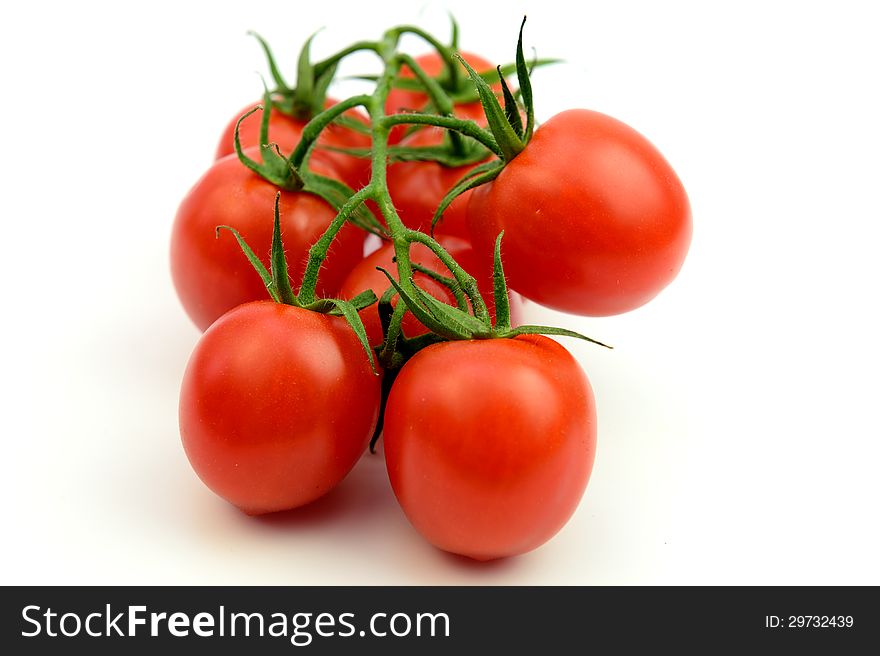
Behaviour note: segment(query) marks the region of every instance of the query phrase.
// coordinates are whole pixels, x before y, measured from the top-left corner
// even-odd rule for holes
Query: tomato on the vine
[[[181,389],[179,414],[181,438],[191,465],[202,480],[214,492],[250,515],[295,508],[317,499],[338,484],[362,455],[374,430],[378,415],[380,384],[355,333],[343,319],[267,300],[240,305],[213,324],[199,341],[186,368]]]
[[[389,192],[399,216],[407,227],[425,232],[430,232],[434,213],[447,192],[469,172],[481,162],[455,167],[449,167],[435,161],[399,161],[390,164],[387,170],[387,183]],[[467,191],[456,198],[446,210],[435,227],[435,232],[470,239],[466,221],[466,211],[471,191]],[[399,145],[413,148],[438,145],[443,141],[445,131],[433,127],[419,130],[401,141]]]
[[[396,270],[394,260],[395,254],[393,244],[385,244],[365,258],[353,268],[340,287],[339,296],[344,299],[351,299],[365,290],[372,290],[379,298],[390,285],[386,276],[376,268],[381,267],[393,274]],[[445,235],[438,237],[439,243],[467,272],[474,276],[491,316],[495,316],[492,273],[482,260],[477,258],[470,243],[460,238]],[[451,277],[451,273],[435,254],[422,244],[414,243],[410,249],[411,263],[420,265],[445,277]],[[413,280],[425,292],[450,305],[456,305],[454,296],[448,287],[422,272],[414,272]],[[359,311],[370,343],[375,346],[382,342],[383,336],[377,303]],[[414,337],[429,332],[411,313],[407,313],[402,320],[402,330],[405,337]],[[514,326],[519,322],[521,301],[515,293],[510,293],[511,320]],[[393,306],[399,300],[395,297],[392,301]]]
[[[236,125],[239,125],[239,137],[243,149],[260,145],[261,113],[253,115],[238,123],[240,117],[246,114],[262,103],[253,103],[244,109],[230,121],[224,129],[216,150],[215,159],[219,159],[235,152],[234,141]],[[288,155],[294,150],[301,140],[302,132],[308,120],[298,119],[273,107],[270,112],[268,134],[269,142],[277,145],[283,154]],[[368,159],[358,157],[341,152],[327,149],[323,151],[324,159],[333,165],[339,179],[356,190],[368,181],[370,164]],[[319,149],[323,146],[335,148],[369,148],[371,141],[370,136],[345,126],[332,123],[321,132],[315,147]],[[361,112],[353,109],[343,115],[368,127],[368,118]],[[325,109],[337,103],[334,99],[326,99]]]
[[[384,425],[384,450],[392,488],[410,522],[430,542],[441,549],[480,560],[517,555],[540,546],[558,532],[574,512],[588,481],[595,455],[596,427],[594,400],[588,380],[575,359],[558,343],[540,335],[503,339],[455,341],[432,345],[419,352],[401,368],[388,399]]]
[[[511,287],[526,297],[544,305],[570,313],[597,316],[620,314],[645,304],[671,282],[681,268],[691,240],[692,226],[689,202],[683,186],[671,166],[645,137],[620,121],[592,110],[568,110],[555,116],[539,127],[523,150],[510,161],[494,181],[473,190],[467,211],[467,225],[479,253],[490,248],[500,231],[504,231],[504,266]]]
[[[215,235],[216,226],[227,225],[237,229],[259,258],[267,258],[270,251],[273,231],[273,205],[278,188],[248,168],[233,154],[216,161],[188,193],[178,209],[171,236],[171,273],[178,295],[186,311],[197,326],[203,330],[224,313],[242,303],[266,298],[267,294],[263,281],[244,256],[235,238],[228,234]],[[295,289],[301,281],[310,247],[316,242],[335,217],[336,211],[323,199],[310,193],[282,191],[279,206],[291,281]],[[353,225],[346,225],[336,239],[319,278],[319,296],[334,295],[350,269],[362,259],[365,234]],[[311,168],[317,173],[331,177],[336,171],[316,151],[311,159]],[[259,147],[253,147],[245,152],[255,159],[259,159]]]
[[[421,91],[399,88],[393,88],[388,94],[385,105],[386,114],[421,111],[425,108],[429,101],[427,94]],[[454,107],[454,115],[460,118],[473,120],[481,125],[486,125],[486,118],[481,102],[477,100],[472,102],[456,103]],[[435,50],[415,58],[416,63],[430,76],[435,77],[441,74],[446,65],[444,60]],[[495,69],[493,64],[479,55],[467,52],[458,52],[479,74]],[[408,126],[394,126],[389,133],[389,144],[399,143],[407,133]],[[404,66],[399,74],[403,78],[411,79],[415,76],[410,69]],[[463,79],[468,79],[464,68],[459,66]]]

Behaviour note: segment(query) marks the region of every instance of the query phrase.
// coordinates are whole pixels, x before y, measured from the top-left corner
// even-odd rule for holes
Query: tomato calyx
[[[520,104],[501,73],[501,67],[497,68],[504,101],[503,108],[489,85],[460,55],[459,60],[469,73],[471,80],[475,86],[487,118],[489,127],[501,151],[504,161],[510,161],[523,150],[530,139],[534,130],[534,106],[528,66],[523,53],[522,36],[526,19],[524,17],[519,30],[516,54],[516,73],[519,86],[517,94],[523,100]],[[523,126],[521,111],[525,113],[526,122]]]
[[[290,160],[283,155],[276,143],[268,143],[268,120],[269,112],[264,110],[264,104],[259,104],[240,117],[237,121],[234,136],[234,146],[236,155],[244,166],[281,189],[288,191],[301,191],[305,185],[305,181]],[[257,111],[263,111],[260,141],[261,162],[254,160],[245,153],[241,144],[240,129],[242,122]]]
[[[495,151],[500,160],[489,162],[472,170],[453,187],[439,203],[432,221],[432,228],[442,219],[443,212],[463,193],[492,181],[501,173],[507,163],[520,154],[530,140],[535,128],[534,103],[530,80],[530,68],[526,62],[523,50],[523,31],[526,20],[525,16],[520,27],[517,44],[515,69],[519,86],[515,94],[510,88],[500,65],[496,70],[502,89],[503,107],[484,77],[476,72],[462,57],[458,58],[468,72],[485,111],[489,130],[497,147]]]
[[[316,298],[317,273],[326,255],[326,249],[320,254],[322,242],[333,240],[345,222],[345,214],[340,221],[339,214],[325,232],[321,240],[312,247],[308,263],[299,292],[295,293],[290,283],[288,267],[281,234],[279,203],[282,192],[277,192],[274,206],[274,221],[269,270],[250,247],[242,235],[235,228],[225,225],[217,226],[214,233],[218,238],[222,229],[232,233],[250,263],[261,278],[271,298],[276,302],[320,313],[340,316],[346,320],[358,338],[367,355],[373,372],[377,373],[374,355],[370,347],[366,332],[358,311],[376,302],[377,298],[371,290],[367,290],[348,300],[333,298]]]
[[[234,134],[234,148],[239,161],[249,169],[277,187],[286,191],[311,193],[325,200],[330,206],[339,211],[355,192],[340,180],[314,172],[308,168],[308,159],[314,147],[317,137],[323,129],[343,112],[363,102],[363,97],[356,97],[335,105],[322,112],[306,125],[303,131],[303,138],[290,156],[286,157],[277,145],[269,141],[269,112],[264,109],[270,105],[270,93],[267,87],[264,91],[263,104],[257,105],[238,119]],[[241,145],[240,130],[241,123],[257,111],[262,111],[260,131],[260,147],[261,161],[257,161],[247,155]],[[365,207],[359,206],[352,211],[350,219],[357,226],[369,232],[382,235],[385,229]],[[306,133],[315,137],[307,140]]]
[[[273,52],[263,37],[251,30],[248,34],[256,39],[263,50],[275,87],[271,95],[271,107],[276,110],[299,120],[307,120],[322,111],[327,95],[328,88],[336,73],[336,62],[312,65],[310,51],[311,44],[317,32],[307,38],[298,56],[296,85],[292,87],[286,82],[277,65]]]
[[[436,275],[434,279],[448,286],[455,296],[457,308],[442,302],[422,290],[410,279],[412,291],[408,290],[387,271],[380,268],[407,308],[433,333],[442,339],[430,338],[422,347],[437,341],[449,340],[501,339],[530,334],[558,335],[578,338],[606,348],[613,348],[606,344],[577,332],[557,327],[530,325],[511,327],[508,289],[503,269],[501,254],[503,232],[498,235],[494,250],[493,281],[494,303],[496,315],[494,325],[486,309],[486,304],[477,289],[465,292],[473,304],[474,314],[469,313],[465,296],[455,280]],[[380,317],[383,312],[383,304],[390,302],[384,296],[380,301]]]

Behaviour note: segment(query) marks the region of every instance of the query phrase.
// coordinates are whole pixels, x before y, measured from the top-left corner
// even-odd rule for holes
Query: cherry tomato
[[[505,270],[512,288],[538,303],[570,313],[596,316],[611,315],[629,311],[649,301],[671,282],[681,268],[691,240],[692,224],[689,202],[683,186],[668,162],[646,138],[620,121],[594,111],[570,109],[555,116],[540,127],[522,152],[514,158],[494,181],[474,190],[469,202],[467,224],[478,252],[491,248],[498,233],[504,229]]]
[[[393,88],[388,95],[385,106],[385,114],[419,111],[423,110],[428,103],[428,97],[424,92],[399,88]],[[480,101],[467,103],[457,103],[454,107],[454,114],[459,118],[473,120],[484,126],[488,123]],[[416,62],[429,76],[436,77],[444,71],[445,63],[436,51],[415,57]],[[476,72],[483,73],[494,69],[494,65],[483,57],[472,53],[460,52],[460,54]],[[389,144],[396,144],[407,134],[408,126],[396,126],[389,132]],[[409,68],[403,67],[399,76],[413,79],[414,75]],[[464,66],[459,66],[463,81],[468,79],[468,75]],[[500,84],[492,87],[500,90]]]
[[[182,442],[193,469],[211,490],[250,515],[296,508],[322,496],[343,479],[363,453],[377,422],[380,391],[380,378],[372,373],[365,353],[352,329],[343,319],[269,301],[258,301],[239,306],[214,323],[198,342],[185,371],[181,389],[179,415]]]
[[[456,167],[448,167],[434,161],[399,161],[391,164],[386,171],[388,188],[396,209],[404,224],[408,227],[430,233],[433,214],[448,191],[479,163]],[[445,211],[441,220],[435,228],[436,234],[447,234],[470,239],[466,221],[466,210],[471,191],[467,191],[456,198]],[[444,130],[426,127],[400,141],[400,146],[422,147],[440,144],[444,138]]]
[[[528,552],[553,537],[572,516],[586,487],[594,460],[596,436],[595,404],[589,382],[575,359],[557,342],[541,336],[522,336],[512,339],[457,341],[435,344],[417,353],[400,371],[389,395],[384,424],[384,449],[390,480],[395,494],[410,522],[430,543],[444,550],[483,561]]]
[[[297,119],[272,108],[269,120],[269,141],[278,145],[283,155],[289,155],[299,143],[303,129],[308,121]],[[324,150],[325,159],[332,164],[341,180],[356,190],[369,181],[370,160],[335,151]],[[316,148],[323,146],[342,148],[369,148],[371,141],[369,136],[337,124],[331,124],[324,129],[318,139]],[[247,118],[240,124],[239,133],[241,143],[243,148],[260,145],[261,112],[257,112]],[[239,118],[261,103],[254,103],[246,107],[229,122],[223,132],[214,158],[218,159],[234,153],[234,138],[235,128]],[[344,115],[368,126],[368,120],[363,113],[355,110],[349,110]],[[336,100],[328,99],[324,107],[329,107],[336,104]]]
[[[394,275],[396,271],[394,247],[389,243],[376,250],[354,267],[340,287],[339,296],[344,299],[350,299],[368,289],[380,297],[390,285],[386,276],[375,267],[382,267]],[[476,257],[469,242],[452,236],[439,236],[438,241],[466,271],[476,278],[481,293],[494,321],[495,313],[492,274],[486,263]],[[412,244],[410,252],[411,261],[447,277],[452,275],[435,254],[422,244]],[[421,272],[416,272],[413,277],[416,284],[423,290],[439,300],[453,306],[457,303],[452,293],[447,287]],[[373,304],[360,312],[371,345],[379,345],[384,339],[378,311],[378,304]],[[403,335],[413,337],[429,332],[411,313],[407,313],[402,320]],[[521,302],[513,292],[510,296],[511,321],[514,326],[519,322]],[[394,297],[391,304],[396,305],[398,299]]]
[[[246,258],[233,235],[227,232],[215,236],[215,226],[228,225],[238,230],[259,258],[268,263],[273,230],[274,202],[278,188],[247,168],[234,154],[216,161],[189,192],[178,209],[171,237],[171,268],[173,281],[184,308],[197,326],[203,330],[224,313],[242,303],[267,298],[268,294],[261,279]],[[323,199],[308,193],[283,191],[279,206],[285,250],[287,254],[291,283],[296,290],[301,282],[310,246],[321,236],[337,213]],[[348,224],[339,233],[319,278],[319,293],[324,296],[335,295],[346,274],[362,259],[364,232]],[[313,171],[330,176],[333,171],[316,152],[312,159]],[[246,151],[254,160],[259,156],[259,146]]]

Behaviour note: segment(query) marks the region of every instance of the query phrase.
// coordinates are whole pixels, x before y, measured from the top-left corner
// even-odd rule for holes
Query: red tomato
[[[299,143],[303,129],[308,121],[297,119],[273,108],[270,114],[269,125],[269,141],[278,145],[283,154],[289,155]],[[369,181],[370,161],[366,158],[360,158],[334,151],[324,150],[325,159],[333,164],[339,178],[353,188],[358,189]],[[321,133],[316,148],[323,146],[342,148],[369,148],[371,143],[369,136],[339,125],[331,124]],[[261,112],[257,112],[241,122],[239,133],[242,149],[260,145]],[[254,103],[245,108],[228,123],[222,134],[215,156],[217,160],[234,152],[234,131],[239,118],[261,103]],[[368,120],[363,113],[355,110],[349,110],[344,114],[368,126]],[[337,102],[329,98],[324,107],[330,107]]]
[[[558,114],[541,126],[523,151],[512,160],[494,181],[474,190],[468,206],[468,226],[478,252],[491,248],[499,231],[504,230],[505,270],[512,288],[536,302],[569,313],[597,316],[618,314],[639,307],[657,295],[678,274],[688,250],[692,232],[691,212],[686,192],[672,168],[655,147],[631,127],[608,116],[589,110],[570,110]]]
[[[389,243],[373,252],[353,268],[341,286],[339,292],[340,298],[349,299],[368,289],[380,297],[390,285],[386,276],[375,267],[382,267],[394,275],[396,271],[395,257],[393,245]],[[452,236],[440,236],[438,240],[441,244],[465,270],[475,277],[480,291],[487,304],[491,317],[495,318],[492,273],[475,255],[469,242]],[[412,244],[410,254],[411,261],[448,277],[450,273],[437,256],[422,244]],[[450,305],[456,306],[455,298],[447,287],[420,272],[415,272],[414,279],[417,285],[432,296]],[[379,345],[384,339],[378,311],[378,304],[373,304],[360,312],[371,345]],[[408,337],[414,337],[429,332],[411,313],[407,313],[402,322],[403,334]],[[511,297],[511,321],[514,326],[518,324],[521,304],[515,292]],[[396,305],[397,297],[391,302]]]
[[[393,88],[388,95],[385,106],[385,114],[420,111],[428,104],[428,97],[424,92],[397,88]],[[468,103],[460,103],[455,105],[454,114],[460,118],[473,120],[484,127],[487,123],[482,106],[479,101]],[[445,63],[436,51],[417,56],[415,61],[429,76],[436,77],[442,73]],[[483,57],[472,53],[460,52],[460,54],[474,70],[479,73],[494,70],[494,65]],[[407,134],[408,126],[396,126],[389,132],[389,144],[397,143]],[[413,78],[415,74],[408,68],[404,67],[399,75],[404,78]],[[460,69],[463,81],[469,79],[466,71],[462,65]],[[492,87],[500,90],[500,84]]]
[[[400,161],[391,164],[387,170],[387,185],[396,209],[402,221],[409,227],[429,234],[434,213],[448,191],[479,163],[458,167],[448,167],[433,161]],[[466,210],[471,191],[467,191],[455,199],[445,211],[441,220],[436,227],[436,234],[447,234],[470,239],[466,223]],[[400,146],[423,147],[442,143],[445,131],[434,128],[427,128],[407,137],[401,142]]]
[[[389,396],[384,423],[384,448],[391,485],[408,519],[426,539],[441,549],[480,560],[523,554],[539,546],[556,534],[575,511],[589,478],[595,454],[596,428],[594,398],[587,378],[574,358],[559,344],[543,336],[522,336],[512,339],[457,341],[435,344],[417,353],[400,371]]]
[[[199,328],[204,330],[221,315],[244,302],[268,298],[268,294],[260,277],[248,261],[232,234],[222,232],[215,238],[216,225],[230,225],[239,231],[256,254],[268,263],[273,230],[274,202],[278,188],[241,164],[236,155],[230,155],[217,161],[189,192],[179,207],[172,231],[171,246],[171,268],[173,281],[184,308]],[[322,199],[309,193],[283,191],[280,202],[280,217],[292,286],[297,289],[301,281],[310,246],[321,236],[336,215],[335,210]],[[334,296],[348,272],[362,259],[364,232],[347,224],[334,243],[319,279],[319,295]],[[328,175],[333,172],[317,153],[312,159],[315,172]],[[246,152],[256,160],[259,150],[258,146]]]
[[[296,508],[321,497],[345,477],[363,453],[377,422],[380,391],[380,378],[372,373],[365,353],[353,331],[344,320],[267,300],[239,306],[214,323],[198,342],[185,371],[181,389],[179,413],[181,438],[189,461],[200,478],[214,492],[250,515]]]

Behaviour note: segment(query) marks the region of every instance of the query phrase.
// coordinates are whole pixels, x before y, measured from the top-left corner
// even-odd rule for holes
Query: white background
[[[691,2],[316,3],[283,2],[21,3],[6,9],[0,30],[2,230],[2,533],[1,583],[245,584],[880,584],[878,380],[878,223],[880,215],[879,45],[869,3],[741,2],[727,5]],[[646,134],[675,166],[690,193],[695,219],[693,248],[680,278],[651,305],[622,317],[587,320],[530,309],[528,318],[576,328],[617,346],[613,353],[566,340],[594,383],[600,421],[599,452],[592,480],[577,514],[554,540],[524,557],[477,565],[430,548],[410,527],[393,499],[380,457],[365,457],[336,493],[301,511],[260,519],[247,518],[211,494],[193,474],[180,447],[176,418],[178,383],[198,334],[177,303],[168,273],[167,246],[176,204],[208,165],[225,121],[261,93],[262,53],[245,31],[255,28],[269,40],[292,80],[299,43],[323,25],[314,47],[319,56],[399,22],[413,22],[446,35],[446,7],[461,19],[463,46],[501,62],[512,60],[520,17],[527,12],[526,46],[568,62],[534,75],[539,119],[576,105],[611,113]],[[368,57],[345,69],[352,74],[373,65]]]

